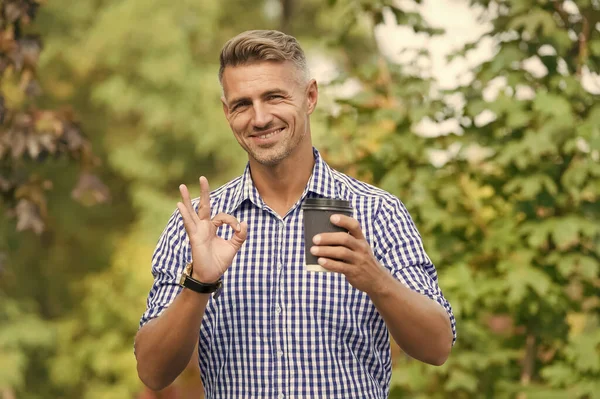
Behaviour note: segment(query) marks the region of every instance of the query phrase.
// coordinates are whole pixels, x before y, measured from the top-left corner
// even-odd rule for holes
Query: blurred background
[[[314,143],[333,167],[394,193],[405,203],[423,236],[425,247],[437,267],[442,288],[455,309],[459,336],[451,357],[443,367],[428,366],[407,358],[395,345],[391,398],[600,398],[600,2],[596,0],[566,1],[495,0],[181,0],[173,2],[162,0],[0,0],[0,399],[147,399],[201,398],[202,390],[195,360],[173,385],[161,393],[148,392],[138,380],[132,344],[151,284],[150,259],[158,238],[178,200],[178,183],[196,186],[199,174],[209,176],[213,189],[241,173],[247,159],[226,125],[219,100],[218,53],[225,41],[243,30],[272,28],[296,35],[305,49],[321,92],[318,110],[312,121]]]

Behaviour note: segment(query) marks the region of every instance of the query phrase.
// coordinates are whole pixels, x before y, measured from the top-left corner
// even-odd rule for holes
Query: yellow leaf
[[[580,335],[583,331],[586,325],[587,321],[587,315],[580,313],[571,313],[567,315],[567,322],[570,328],[570,336],[572,337]]]

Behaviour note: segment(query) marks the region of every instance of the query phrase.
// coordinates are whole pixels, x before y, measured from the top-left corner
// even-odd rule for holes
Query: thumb
[[[240,228],[238,232],[234,230],[234,233],[230,240],[231,244],[238,250],[246,240],[247,236],[248,224],[244,221],[243,220],[240,224]]]

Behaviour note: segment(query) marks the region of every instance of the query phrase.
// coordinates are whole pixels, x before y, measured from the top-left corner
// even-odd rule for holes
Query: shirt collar
[[[301,202],[310,193],[318,197],[333,198],[338,198],[338,193],[332,171],[328,164],[324,161],[317,149],[313,147],[313,154],[315,159],[315,163],[312,173],[305,190],[301,197]],[[264,203],[253,183],[250,172],[249,162],[245,168],[244,172],[235,188],[231,203],[226,212],[230,214],[234,211],[246,200],[250,201],[259,208],[263,208]]]

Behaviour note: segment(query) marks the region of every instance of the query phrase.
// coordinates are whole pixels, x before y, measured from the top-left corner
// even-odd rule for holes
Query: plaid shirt
[[[199,362],[207,399],[260,398],[341,398],[388,398],[392,370],[389,333],[384,321],[367,295],[351,286],[342,274],[306,272],[304,266],[303,214],[300,207],[306,197],[323,197],[349,200],[378,261],[405,285],[439,303],[447,312],[456,338],[455,322],[451,307],[438,287],[436,269],[423,249],[420,236],[404,205],[391,194],[331,169],[314,149],[315,163],[313,173],[301,197],[285,216],[280,217],[263,202],[251,179],[249,165],[242,175],[211,193],[212,216],[223,211],[248,222],[248,237],[223,278],[224,289],[217,299],[210,298],[199,334]],[[159,315],[175,298],[181,290],[178,279],[186,263],[191,261],[191,249],[179,212],[175,210],[160,238],[152,260],[154,280],[140,326]],[[232,236],[232,229],[223,225],[216,233],[227,240]]]

